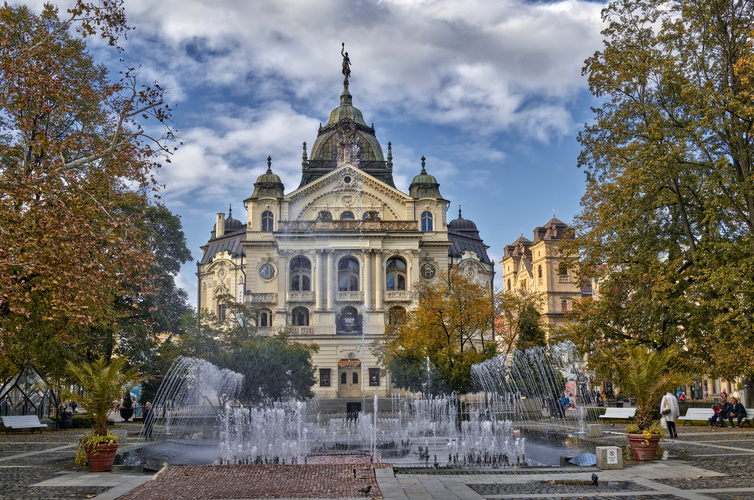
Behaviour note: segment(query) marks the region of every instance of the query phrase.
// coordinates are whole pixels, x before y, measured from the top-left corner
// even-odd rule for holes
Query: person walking
[[[677,398],[669,390],[668,393],[663,396],[660,405],[662,416],[665,420],[667,424],[668,433],[670,438],[678,438],[675,422],[680,413]]]

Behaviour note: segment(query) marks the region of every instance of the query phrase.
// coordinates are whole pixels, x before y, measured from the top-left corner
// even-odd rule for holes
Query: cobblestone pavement
[[[84,431],[77,430],[0,434],[0,499],[74,499],[95,498],[103,500],[125,499],[234,498],[351,498],[420,499],[439,498],[444,500],[553,499],[593,498],[631,500],[640,499],[741,500],[754,499],[754,429],[714,429],[698,426],[681,426],[677,440],[662,440],[662,459],[646,464],[634,464],[625,452],[626,464],[624,470],[610,471],[576,467],[535,469],[456,471],[425,471],[402,468],[390,468],[389,464],[342,464],[339,459],[326,461],[331,463],[294,466],[236,466],[168,467],[158,474],[129,470],[119,470],[99,475],[74,469],[75,444]],[[605,435],[586,446],[616,445],[625,447],[625,437],[619,427],[605,427]],[[132,438],[140,429],[139,424],[123,424],[120,431],[127,430]],[[593,486],[589,478],[593,472],[599,475],[598,486]],[[358,492],[365,485],[372,486],[368,495]]]

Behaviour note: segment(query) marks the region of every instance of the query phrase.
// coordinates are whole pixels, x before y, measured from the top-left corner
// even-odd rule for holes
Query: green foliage
[[[502,318],[502,325],[496,325],[497,340],[501,354],[509,354],[513,349],[524,350],[530,347],[546,345],[546,332],[541,323],[538,309],[543,299],[543,294],[522,290],[504,292],[496,292],[496,316]]]
[[[226,304],[228,321],[220,322],[212,313],[186,314],[183,319],[183,334],[160,346],[160,358],[156,372],[165,374],[176,357],[181,356],[205,359],[222,368],[228,368],[245,376],[245,388],[241,398],[248,402],[255,402],[266,398],[279,399],[288,397],[309,398],[313,396],[311,388],[316,382],[315,369],[312,363],[312,354],[318,350],[317,344],[307,345],[293,341],[284,331],[272,337],[265,337],[257,334],[256,321],[258,310],[254,307],[235,302],[230,295],[221,298]],[[142,386],[142,403],[156,387],[148,382]]]
[[[664,394],[687,380],[688,376],[678,369],[678,349],[667,349],[662,351],[650,350],[642,346],[634,346],[613,350],[602,349],[594,353],[589,359],[589,368],[595,371],[600,375],[612,381],[620,389],[620,395],[628,397],[636,406],[635,422],[639,429],[643,431],[652,427],[652,407],[658,404]]]
[[[108,435],[107,421],[114,404],[122,396],[124,388],[136,385],[145,378],[139,374],[138,368],[126,368],[127,359],[121,358],[115,358],[110,363],[100,358],[90,363],[81,363],[77,365],[68,360],[67,372],[72,381],[81,388],[81,392],[69,391],[61,395],[61,399],[76,401],[84,407],[92,419],[92,434],[99,436],[104,436]]]
[[[316,381],[314,367],[312,363],[312,355],[317,349],[316,345],[312,346],[290,341],[285,332],[272,337],[256,337],[245,341],[231,350],[210,361],[222,368],[228,368],[245,376],[244,387],[239,399],[248,403],[254,403],[267,399],[279,400],[288,398],[305,399],[313,397],[312,388]]]
[[[584,69],[592,92],[600,101],[593,120],[578,136],[583,148],[578,163],[586,172],[587,186],[575,227],[577,233],[569,253],[580,256],[580,275],[599,278],[599,300],[582,306],[573,317],[578,323],[571,332],[583,347],[617,347],[627,340],[657,350],[677,346],[686,350],[685,359],[699,371],[730,378],[754,370],[754,184],[752,129],[754,121],[751,77],[754,57],[751,44],[751,27],[754,23],[754,3],[696,0],[615,0],[602,11],[606,24],[602,49],[587,60]]]

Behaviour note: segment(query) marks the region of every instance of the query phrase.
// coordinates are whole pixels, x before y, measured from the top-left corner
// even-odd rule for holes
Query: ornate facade
[[[515,293],[519,291],[527,291],[544,294],[540,307],[540,312],[543,322],[553,327],[563,326],[565,314],[572,308],[573,299],[593,295],[592,287],[578,287],[576,278],[565,262],[565,257],[559,247],[562,240],[572,236],[572,231],[566,224],[553,217],[546,225],[534,229],[534,242],[522,236],[511,244],[505,247],[503,259],[501,263],[503,270],[502,274],[505,293]]]
[[[420,280],[433,280],[438,272],[453,264],[463,267],[491,286],[495,271],[474,223],[460,218],[448,223],[445,216],[450,202],[441,196],[437,180],[426,172],[425,158],[407,194],[394,187],[391,143],[385,157],[373,126],[367,126],[360,111],[353,106],[346,76],[339,106],[333,110],[326,125],[321,127],[309,154],[304,142],[300,186],[286,194],[280,178],[273,173],[271,159],[267,159],[267,172],[258,178],[252,194],[244,201],[247,213],[246,224],[220,213],[198,266],[198,307],[224,315],[224,307],[217,297],[229,293],[259,309],[259,331],[270,334],[280,329],[289,329],[294,339],[305,343],[316,342],[320,348],[314,359],[319,378],[314,391],[319,398],[385,396],[390,394],[390,377],[370,351],[370,344],[384,334],[386,326],[401,320],[403,313],[417,306],[412,286]]]

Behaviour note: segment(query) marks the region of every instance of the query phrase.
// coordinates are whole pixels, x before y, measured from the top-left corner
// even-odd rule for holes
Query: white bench
[[[608,407],[603,415],[600,415],[599,418],[609,420],[619,419],[620,420],[630,420],[635,417],[636,407],[628,408]]]
[[[25,415],[23,416],[6,416],[0,417],[2,420],[3,426],[13,429],[39,429],[41,433],[42,428],[48,427],[48,425],[41,423],[36,415]]]
[[[711,408],[688,408],[686,413],[684,416],[680,416],[676,419],[679,421],[684,420],[684,425],[690,421],[693,427],[695,421],[703,421],[707,423],[715,414],[714,410]]]

